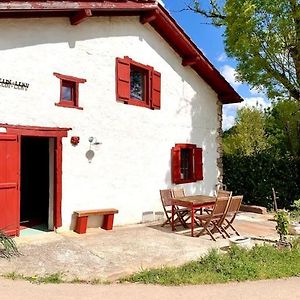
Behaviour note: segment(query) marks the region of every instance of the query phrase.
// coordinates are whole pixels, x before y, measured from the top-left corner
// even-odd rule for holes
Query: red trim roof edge
[[[73,18],[73,22],[80,24],[83,18],[74,21],[74,13],[84,9],[90,9],[92,15],[97,16],[103,14],[117,15],[121,13],[125,15],[134,13],[141,16],[141,24],[149,23],[182,58],[182,65],[189,66],[194,69],[197,74],[210,85],[210,86],[217,94],[220,101],[224,104],[231,103],[235,103],[243,101],[241,97],[204,55],[202,52],[163,6],[155,0],[105,0],[91,1],[87,0],[75,1],[76,0],[60,1],[56,0],[52,1],[43,0],[21,1],[4,1],[0,0],[0,18],[18,17],[18,15],[29,18],[35,16],[32,14],[37,14],[41,17],[55,16],[62,12],[67,13],[70,18]],[[44,15],[40,12],[48,12]],[[83,16],[84,18],[90,16]]]

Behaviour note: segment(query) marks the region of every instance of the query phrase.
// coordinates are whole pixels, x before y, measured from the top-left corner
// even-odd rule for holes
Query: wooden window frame
[[[56,106],[79,109],[79,110],[83,110],[83,108],[79,106],[79,84],[81,83],[85,83],[86,79],[76,77],[62,74],[54,72],[53,75],[60,79],[60,93],[59,102],[55,103]],[[72,89],[71,92],[71,100],[64,100],[63,97],[63,93],[62,91],[65,82],[68,86],[69,84]]]
[[[203,165],[202,148],[198,148],[196,144],[175,144],[171,151],[171,165],[172,183],[179,184],[195,182],[203,179]],[[188,168],[189,174],[189,178],[182,178],[181,174],[183,173],[181,167],[181,150],[189,150],[189,170]]]
[[[160,73],[156,71],[151,66],[142,64],[133,60],[127,56],[123,58],[116,58],[116,97],[117,101],[123,102],[125,104],[149,108],[150,109],[160,109],[161,77]],[[131,97],[131,86],[130,81],[131,69],[135,69],[141,71],[144,75],[144,91],[143,100],[138,100]]]

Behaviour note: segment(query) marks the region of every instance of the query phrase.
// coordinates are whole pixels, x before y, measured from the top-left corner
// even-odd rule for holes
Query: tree
[[[203,8],[203,1],[197,0],[193,0],[188,9],[200,14],[211,20],[213,25],[225,27],[224,37],[226,52],[228,56],[236,59],[237,63],[237,68],[238,80],[245,82],[258,89],[264,89],[270,98],[275,98],[279,96],[289,98],[291,97],[300,102],[300,0],[210,0],[209,9]]]
[[[255,155],[264,151],[268,149],[269,145],[267,137],[265,130],[265,119],[263,111],[256,107],[247,107],[240,109],[237,113],[236,122],[235,126],[228,131],[229,132],[224,132],[223,145],[225,155],[226,154],[234,154],[238,155],[247,156]]]
[[[300,157],[300,101],[287,101],[281,100],[273,104],[272,107],[266,110],[266,131],[269,138],[269,141],[274,153],[281,155],[287,153],[295,157]]]
[[[300,157],[297,153],[300,145],[300,101],[286,101],[282,100],[274,102],[270,108],[266,110],[259,109],[258,107],[248,108],[243,108],[238,111],[234,126],[229,130],[224,132],[223,142],[224,148],[223,163],[224,171],[224,182],[230,190],[237,194],[243,194],[245,203],[267,206],[271,208],[272,204],[271,193],[272,187],[276,189],[280,200],[278,203],[280,207],[289,207],[294,201],[300,197]]]

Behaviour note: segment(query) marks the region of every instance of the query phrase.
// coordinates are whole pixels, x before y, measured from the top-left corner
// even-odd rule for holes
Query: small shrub
[[[9,258],[13,256],[17,256],[20,255],[15,242],[12,237],[8,236],[4,231],[0,230],[0,257],[3,258]]]
[[[280,241],[284,241],[285,240],[285,236],[288,234],[289,216],[287,211],[283,210],[278,210],[280,211],[277,211],[274,217],[274,218],[277,223],[276,228],[276,230],[280,237]]]

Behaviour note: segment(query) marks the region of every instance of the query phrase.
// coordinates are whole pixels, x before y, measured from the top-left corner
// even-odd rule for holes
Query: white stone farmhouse
[[[162,211],[159,190],[165,188],[184,187],[187,194],[197,193],[212,194],[218,181],[222,177],[220,142],[222,104],[240,102],[241,98],[207,59],[159,2],[153,0],[69,1],[0,1],[0,228],[12,235],[18,235],[23,225],[42,223],[47,225],[50,230],[74,228],[74,210],[114,207],[120,211],[115,217],[115,224],[132,224],[155,218],[155,213]]]

